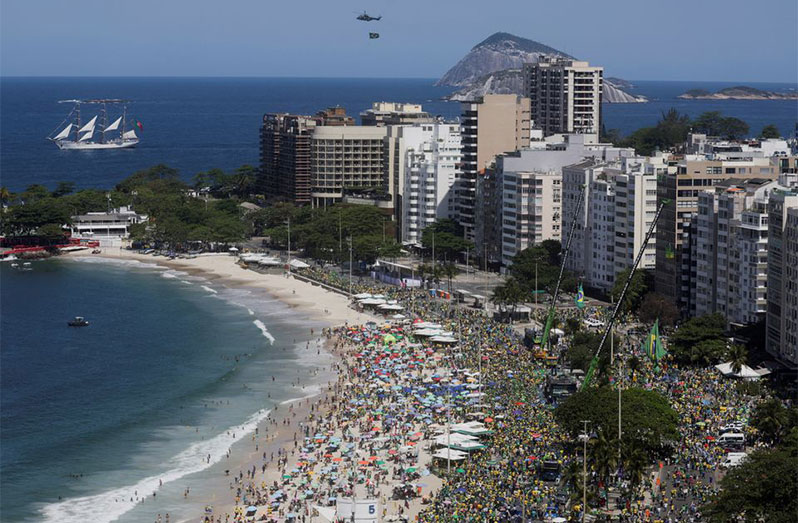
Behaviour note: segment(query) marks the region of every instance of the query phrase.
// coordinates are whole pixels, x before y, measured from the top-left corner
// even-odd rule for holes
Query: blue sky
[[[792,0],[505,0],[124,0],[0,0],[0,75],[133,76],[248,76],[439,77],[480,40],[499,30],[531,38],[606,68],[606,74],[634,80],[674,80],[795,82],[798,75],[798,2]],[[363,9],[385,17],[380,22],[363,23],[353,19]],[[368,40],[368,30],[381,32],[380,40]]]

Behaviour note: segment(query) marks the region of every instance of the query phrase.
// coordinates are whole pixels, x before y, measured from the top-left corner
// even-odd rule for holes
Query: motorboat
[[[68,321],[68,326],[73,327],[84,327],[89,325],[89,322],[82,317],[78,316],[77,316],[72,320]]]

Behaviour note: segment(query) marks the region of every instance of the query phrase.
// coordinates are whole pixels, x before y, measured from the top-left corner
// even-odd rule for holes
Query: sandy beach
[[[232,446],[228,458],[214,467],[214,475],[206,485],[212,492],[214,521],[233,521],[236,514],[246,507],[242,498],[245,483],[251,496],[254,488],[268,493],[267,488],[276,486],[291,491],[286,475],[300,470],[309,477],[334,462],[317,451],[313,466],[309,466],[307,452],[300,452],[304,436],[312,425],[314,432],[324,429],[325,437],[347,441],[368,431],[364,427],[370,423],[365,418],[340,420],[346,407],[340,399],[349,388],[367,388],[371,383],[350,373],[358,364],[352,355],[358,349],[338,336],[322,336],[317,331],[310,342],[311,350],[331,352],[336,356],[331,366],[310,372],[301,384],[314,383],[318,393],[309,392],[304,399],[278,404],[256,431]],[[233,288],[262,289],[302,315],[330,327],[355,326],[382,319],[366,313],[353,310],[347,297],[285,274],[263,274],[239,266],[236,257],[225,255],[200,256],[189,259],[169,259],[118,249],[105,249],[101,255],[88,255],[84,252],[71,253],[67,256],[88,256],[132,260],[156,264],[203,278],[218,284]],[[404,480],[404,474],[388,481],[386,470],[376,472],[369,471],[369,481],[355,485],[352,491],[357,498],[375,498],[379,500],[381,521],[388,515],[401,514],[412,519],[422,508],[420,497],[405,501],[391,500],[393,488]],[[387,446],[379,456],[402,470],[411,466],[424,470],[432,463],[431,446],[416,438],[411,451],[389,456]],[[359,444],[356,457],[346,456],[346,463],[338,463],[341,471],[355,471],[357,459],[379,453],[372,446]],[[173,517],[171,521],[204,521],[204,502],[189,496],[185,503],[196,507],[196,516],[186,519]],[[306,521],[313,522],[329,521],[313,509],[318,505],[307,500],[303,505]],[[421,494],[426,497],[440,487],[441,480],[427,472]],[[276,507],[269,511],[264,503],[258,511],[257,518],[267,514],[281,522],[290,511]],[[407,443],[406,434],[395,433],[392,437]],[[414,422],[412,432],[423,430],[423,425]],[[151,521],[158,521],[154,513]]]
[[[348,298],[344,295],[328,291],[320,287],[292,277],[287,277],[281,274],[264,274],[243,268],[237,264],[237,258],[226,254],[203,256],[187,259],[171,259],[161,256],[157,257],[117,248],[105,248],[100,255],[90,255],[83,251],[72,253],[67,256],[88,256],[135,260],[147,263],[153,263],[203,277],[220,284],[231,287],[264,289],[270,294],[298,312],[329,326],[349,324],[360,324],[376,319],[372,316],[350,308]]]

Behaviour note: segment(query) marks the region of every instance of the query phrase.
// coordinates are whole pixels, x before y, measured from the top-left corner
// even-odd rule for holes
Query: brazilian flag
[[[644,352],[652,361],[655,365],[655,370],[658,371],[659,369],[658,363],[667,353],[664,348],[659,332],[658,323],[658,318],[652,327],[649,335],[644,342],[643,347]]]
[[[580,282],[576,295],[575,300],[576,306],[580,309],[584,308],[585,307],[584,298],[584,293],[582,284]]]
[[[675,254],[673,248],[674,247],[670,244],[666,245],[665,254],[666,259],[673,259],[675,258]]]

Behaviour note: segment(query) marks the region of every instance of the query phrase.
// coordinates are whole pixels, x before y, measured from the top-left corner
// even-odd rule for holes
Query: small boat
[[[83,317],[77,316],[72,320],[68,322],[68,326],[75,327],[81,327],[88,326],[89,322],[84,319]]]

